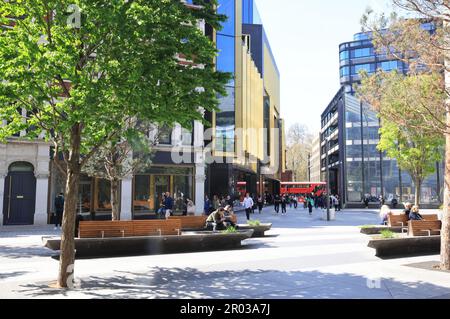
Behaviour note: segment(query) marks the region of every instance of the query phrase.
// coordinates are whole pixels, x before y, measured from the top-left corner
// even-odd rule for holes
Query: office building
[[[340,81],[341,87],[321,116],[321,165],[322,177],[326,180],[326,168],[328,159],[329,176],[331,192],[340,195],[344,204],[348,207],[361,207],[363,198],[368,196],[371,202],[377,202],[381,195],[389,204],[394,197],[400,202],[414,201],[415,187],[408,173],[399,169],[396,160],[387,157],[385,153],[378,151],[379,133],[380,123],[376,113],[372,110],[371,106],[363,103],[357,98],[355,90],[360,83],[359,70],[365,70],[370,74],[381,68],[385,71],[398,70],[406,75],[408,68],[402,61],[394,60],[385,55],[376,53],[369,34],[365,33],[357,33],[352,42],[347,42],[340,45]],[[421,187],[421,202],[423,207],[437,207],[442,203],[443,179],[443,164],[439,162],[436,166],[436,172],[427,178]],[[432,24],[424,23],[423,28],[433,33],[434,28]]]
[[[207,194],[222,196],[230,195],[236,199],[241,199],[247,191],[253,195],[279,192],[281,174],[285,167],[285,158],[284,123],[280,115],[280,74],[256,6],[253,0],[219,0],[218,12],[229,17],[223,24],[223,29],[216,33],[216,40],[219,53],[217,60],[217,70],[233,73],[233,80],[228,83],[228,96],[221,98],[220,111],[209,115],[213,124],[212,155],[212,163],[208,165],[207,182]]]

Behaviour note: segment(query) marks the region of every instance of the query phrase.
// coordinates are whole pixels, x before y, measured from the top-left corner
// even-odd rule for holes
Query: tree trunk
[[[441,241],[441,268],[444,270],[450,270],[450,215],[449,211],[450,207],[450,134],[447,134],[446,137],[445,174],[444,203],[442,220]],[[447,125],[450,125],[450,113],[447,109]]]
[[[448,129],[450,126],[450,98],[447,92],[446,107],[446,123],[447,127],[446,132],[445,168],[445,174],[444,181],[445,179],[444,196],[444,204],[442,220],[441,241],[441,268],[444,270],[450,270],[450,199],[450,133]],[[448,93],[450,89],[450,58],[447,51],[444,62],[445,66],[445,88]],[[449,23],[444,20],[445,40],[448,41],[450,36],[448,33]]]
[[[116,179],[114,179],[110,181],[111,187],[111,196],[112,216],[112,220],[115,221],[121,220],[120,219],[119,196],[119,187],[120,181]]]
[[[418,179],[416,179],[415,184],[415,204],[416,206],[420,206],[420,202],[421,188],[422,181]]]
[[[70,150],[67,168],[67,177],[65,193],[65,201],[62,227],[61,248],[59,268],[58,287],[63,288],[72,288],[74,281],[75,245],[74,238],[76,219],[77,200],[78,194],[80,175],[80,157],[81,135],[81,129],[79,124],[75,124],[72,128],[71,135],[71,141]]]

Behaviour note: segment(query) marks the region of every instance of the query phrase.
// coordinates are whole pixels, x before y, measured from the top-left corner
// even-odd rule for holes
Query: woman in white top
[[[388,205],[383,205],[380,210],[380,214],[379,215],[381,220],[381,224],[384,225],[386,225],[388,221],[388,216],[393,213]]]
[[[187,214],[188,216],[192,216],[195,215],[195,209],[196,209],[195,205],[191,199],[187,199]]]

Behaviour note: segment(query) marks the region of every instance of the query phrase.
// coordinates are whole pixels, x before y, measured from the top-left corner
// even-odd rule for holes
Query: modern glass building
[[[340,77],[341,87],[321,116],[321,166],[322,174],[326,173],[326,162],[328,153],[331,192],[340,195],[344,204],[348,207],[360,207],[364,197],[369,197],[372,202],[377,202],[379,197],[383,196],[388,204],[395,198],[400,202],[414,201],[415,187],[409,174],[399,169],[396,160],[389,158],[382,152],[378,151],[379,133],[380,123],[376,113],[372,110],[370,106],[362,103],[355,96],[355,89],[360,83],[359,70],[365,70],[370,74],[381,68],[386,71],[398,70],[406,75],[409,67],[400,61],[391,59],[385,55],[376,53],[368,33],[359,33],[354,36],[354,41],[341,44],[339,48],[340,58]],[[443,163],[436,163],[436,173],[428,177],[421,187],[421,202],[423,206],[436,207],[442,203],[443,179]],[[433,32],[434,28],[432,24],[423,24],[424,29]]]
[[[395,59],[385,54],[377,53],[372,42],[370,32],[362,32],[354,35],[354,41],[342,43],[339,47],[340,69],[340,84],[345,87],[345,92],[354,95],[355,93],[355,85],[359,84],[361,79],[358,73],[362,70],[366,70],[369,74],[374,72],[379,69],[387,71],[397,70],[405,74],[408,72],[409,66],[405,63]],[[435,25],[432,23],[423,23],[421,27],[431,33],[435,31]]]
[[[254,0],[219,0],[218,12],[227,16],[227,21],[223,23],[223,28],[215,33],[215,38],[219,52],[217,59],[217,70],[232,73],[234,78],[228,83],[228,96],[221,98],[220,110],[206,116],[213,125],[212,155],[214,160],[208,167],[206,193],[210,195],[241,197],[247,192],[255,195],[267,192],[273,193],[279,189],[279,182],[284,166],[284,128],[280,113],[280,74]]]

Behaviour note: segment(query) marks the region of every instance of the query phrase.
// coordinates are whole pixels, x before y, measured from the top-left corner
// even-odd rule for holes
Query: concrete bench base
[[[251,226],[247,224],[238,224],[239,231],[240,230],[253,230],[253,238],[265,237],[265,231],[269,231],[271,229],[272,225],[273,224],[262,224],[258,226]]]
[[[253,231],[249,230],[233,234],[206,232],[193,232],[184,234],[180,236],[159,236],[137,237],[113,238],[75,238],[76,257],[103,257],[164,254],[184,253],[191,252],[224,250],[241,248],[241,241],[249,238],[253,235]],[[44,246],[55,251],[60,251],[60,238],[43,238]]]
[[[239,224],[237,225],[239,230],[242,231],[253,230],[253,233],[252,238],[258,238],[265,237],[265,232],[270,230],[272,226],[271,222],[268,224],[262,224],[258,226],[251,226],[247,224]],[[204,231],[204,229],[196,229],[188,228],[184,229],[183,227],[182,231],[185,232],[195,232]]]
[[[382,234],[380,233],[385,230],[391,231],[395,233],[402,233],[402,227],[391,227],[383,226],[379,225],[381,226],[376,226],[368,228],[361,228],[361,231],[359,231],[363,234],[370,235]]]
[[[381,258],[386,257],[402,257],[423,255],[432,254],[439,254],[440,252],[441,236],[433,236],[429,237],[412,237],[388,239],[381,239],[371,240],[367,246],[376,250],[376,256]]]

